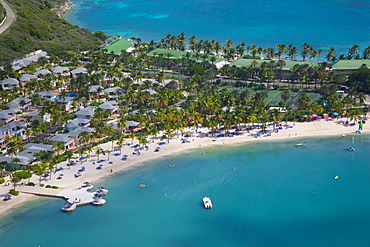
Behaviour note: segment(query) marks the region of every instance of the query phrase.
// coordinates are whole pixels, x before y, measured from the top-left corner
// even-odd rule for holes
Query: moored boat
[[[203,200],[204,207],[207,209],[211,209],[213,205],[212,204],[211,199],[208,197],[204,197]]]
[[[67,202],[62,208],[62,211],[69,212],[74,211],[76,209],[76,205],[75,203],[71,203]]]
[[[103,195],[97,194],[92,202],[93,205],[104,205],[106,202],[106,200],[102,198],[102,196]]]
[[[94,188],[94,186],[88,182],[87,181],[83,183],[85,184],[81,186],[81,190],[82,189],[90,190]]]
[[[354,139],[352,136],[352,143],[351,148],[350,146],[348,150],[351,151],[355,151],[354,144]]]
[[[95,193],[98,194],[103,195],[107,195],[108,194],[108,190],[103,187],[99,187],[98,190],[97,189]]]
[[[303,146],[304,146],[308,143],[306,142],[301,143],[295,144],[296,147]]]

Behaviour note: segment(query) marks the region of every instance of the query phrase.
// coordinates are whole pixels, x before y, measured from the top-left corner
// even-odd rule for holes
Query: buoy
[[[174,164],[172,164],[168,166],[172,167],[176,167],[175,166]]]
[[[143,184],[138,185],[143,188],[143,187],[147,187],[145,186],[147,185]]]
[[[335,175],[334,179],[338,179],[340,177],[337,175]]]

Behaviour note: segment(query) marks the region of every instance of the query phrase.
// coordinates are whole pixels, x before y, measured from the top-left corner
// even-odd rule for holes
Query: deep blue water
[[[183,32],[189,36],[194,35],[200,39],[214,39],[223,43],[228,39],[233,40],[237,44],[243,41],[248,45],[255,44],[264,48],[275,47],[277,43],[291,44],[299,46],[303,43],[308,43],[317,49],[326,49],[333,46],[342,53],[347,53],[347,49],[356,43],[362,49],[370,45],[370,37],[369,33],[370,27],[370,1],[366,0],[355,1],[341,0],[261,0],[257,1],[245,0],[224,0],[220,1],[212,0],[124,0],[72,0],[75,6],[65,18],[72,23],[94,31],[101,30],[110,35],[118,33],[127,38],[132,37],[140,37],[145,41],[153,40],[158,41],[167,34],[177,35]]]
[[[2,219],[0,225],[1,246],[23,247],[28,246],[141,246],[195,246],[302,247],[327,247],[370,246],[370,170],[368,149],[370,142],[370,135],[355,135],[356,151],[352,153],[345,149],[351,145],[351,137],[325,137],[254,143],[232,146],[224,145],[212,148],[213,153],[205,154],[206,149],[198,149],[178,155],[164,158],[122,173],[95,185],[104,185],[111,192],[106,196],[107,204],[100,207],[85,205],[70,213],[64,213],[59,209],[65,201],[57,199],[42,199],[31,202]],[[203,196],[211,197],[214,207],[210,210],[204,209],[201,202]],[[294,143],[307,141],[309,145],[302,147],[294,147]],[[333,179],[336,173],[340,176],[338,180]],[[145,189],[138,186],[142,183],[146,184]],[[173,169],[167,165],[177,164]]]

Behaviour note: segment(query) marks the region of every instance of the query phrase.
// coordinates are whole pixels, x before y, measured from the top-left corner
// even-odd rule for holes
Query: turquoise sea
[[[101,207],[88,205],[79,207],[75,212],[63,213],[60,208],[65,201],[57,199],[42,199],[31,202],[0,220],[0,245],[8,247],[49,246],[123,246],[144,247],[203,246],[294,247],[346,247],[350,246],[363,247],[370,247],[370,170],[368,149],[370,142],[370,135],[357,135],[355,138],[356,152],[350,152],[346,149],[351,145],[351,137],[324,137],[252,143],[231,146],[223,145],[212,148],[213,153],[205,153],[206,149],[199,149],[154,161],[131,170],[118,174],[95,185],[108,187],[107,204]],[[210,196],[214,207],[210,210],[203,209],[202,196]],[[294,147],[294,143],[308,141],[307,146]],[[146,184],[145,189],[138,186],[142,183]],[[338,180],[333,179],[336,174],[340,175]],[[168,167],[173,163],[176,167]]]
[[[334,46],[339,52],[347,54],[347,49],[356,43],[362,49],[370,45],[370,37],[369,33],[370,27],[370,1],[366,0],[353,1],[343,0],[261,0],[257,1],[247,0],[148,0],[72,0],[74,7],[65,18],[72,23],[94,31],[101,30],[110,35],[118,33],[127,38],[133,37],[140,37],[145,41],[153,40],[158,41],[167,34],[177,35],[183,32],[189,36],[194,35],[200,39],[217,40],[223,43],[228,39],[232,40],[237,44],[243,41],[248,45],[255,44],[264,48],[275,47],[277,43],[291,44],[299,46],[303,43],[308,43],[317,49],[327,49]]]

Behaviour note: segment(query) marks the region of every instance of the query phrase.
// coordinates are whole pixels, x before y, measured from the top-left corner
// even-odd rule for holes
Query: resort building
[[[147,92],[151,95],[157,94],[157,92],[155,90],[151,89],[145,89],[141,91],[143,92]]]
[[[104,96],[105,92],[104,91],[104,87],[103,87],[99,85],[93,85],[88,88],[88,91],[90,99],[92,99],[93,96],[97,96],[100,97]]]
[[[79,144],[79,139],[78,137],[82,131],[87,131],[85,132],[91,133],[95,131],[95,129],[94,128],[84,127],[81,127],[77,128],[67,133],[67,134],[69,138],[73,138],[73,139],[75,143],[75,144]]]
[[[90,125],[90,119],[82,118],[75,118],[65,124],[65,129],[68,133],[69,132],[80,127],[89,127]]]
[[[14,61],[12,64],[13,69],[17,71],[24,67],[29,65],[34,62],[37,62],[40,57],[44,57],[49,58],[49,57],[46,52],[45,52],[41,50],[38,50],[34,52],[29,54],[24,58],[20,60]]]
[[[86,68],[80,67],[81,68],[77,68],[71,71],[70,72],[71,77],[73,78],[77,76],[79,74],[86,74],[88,73]]]
[[[53,69],[52,70],[52,71],[55,75],[70,76],[70,71],[69,73],[70,69],[67,67],[57,66]]]
[[[273,66],[270,64],[274,63],[274,67],[282,70],[282,74],[290,74],[293,67],[297,65],[305,65],[309,67],[317,67],[318,65],[317,63],[305,61],[299,61],[283,60],[282,59],[280,63],[279,60],[273,60],[265,59],[267,60],[259,59],[238,59],[231,63],[230,64],[230,68],[231,66],[242,67],[254,67],[258,68],[261,64],[262,63],[267,63],[266,67]]]
[[[35,79],[39,78],[35,75],[29,74],[22,74],[21,79],[20,77],[20,82],[24,83],[25,82],[32,81],[30,80]]]
[[[25,98],[17,98],[9,102],[9,109],[14,111],[16,112],[20,111],[22,112],[26,111],[32,106],[32,102],[31,99]]]
[[[130,52],[135,49],[132,46],[132,41],[127,39],[123,39],[121,38],[111,43],[106,45],[107,46],[102,47],[102,49],[106,49],[108,53],[112,53],[115,55],[120,55],[122,50],[128,52]]]
[[[332,64],[332,68],[331,71],[335,73],[344,73],[348,75],[358,70],[363,65],[368,66],[366,67],[370,68],[370,59],[366,59],[368,60],[340,60]]]
[[[91,119],[93,117],[95,110],[98,107],[94,106],[88,106],[75,113],[76,118]]]
[[[23,137],[25,128],[24,128],[27,124],[26,122],[18,121],[13,121],[1,127],[0,128],[0,135],[2,135],[11,137],[15,136],[16,137]]]
[[[0,86],[1,86],[3,90],[11,90],[15,87],[19,87],[20,84],[18,80],[14,78],[8,78],[6,79],[5,79],[1,81],[0,82]]]
[[[58,143],[63,143],[65,149],[67,150],[75,146],[75,142],[73,138],[69,137],[69,135],[67,134],[59,134],[52,137],[48,140],[52,145]]]
[[[33,74],[38,77],[40,76],[38,75],[45,75],[50,74],[52,73],[48,70],[46,69],[42,69],[37,71]]]
[[[36,158],[33,154],[38,153],[41,151],[45,151],[51,153],[53,153],[55,149],[52,145],[43,144],[35,143],[29,143],[24,146],[25,150],[22,151],[12,156],[0,156],[0,162],[5,162],[8,164],[12,165],[21,166],[29,164],[30,164],[37,159]],[[19,162],[14,162],[15,157],[16,159],[17,158],[21,161]]]
[[[72,97],[58,97],[55,101],[56,105],[60,106],[63,105],[65,106],[65,111],[71,111],[73,107],[72,103],[74,98]]]
[[[39,113],[39,109],[35,110],[27,114],[26,113],[26,118],[30,120],[28,121],[32,121],[31,122],[36,120],[40,122],[50,122],[51,118],[51,114],[49,113],[45,113],[42,117]]]
[[[106,110],[110,112],[110,115],[118,114],[119,106],[118,107],[118,102],[114,101],[108,101],[104,103],[100,105],[99,104],[99,108],[104,109],[102,110]]]
[[[104,39],[104,44],[105,44],[107,45],[112,43],[122,38],[119,34],[115,34],[111,36],[109,36],[105,41]]]
[[[0,111],[0,126],[3,125],[5,125],[16,120],[16,115],[15,111],[11,109],[7,109],[7,110]]]
[[[38,92],[34,93],[39,95],[43,98],[47,100],[54,101],[57,97],[58,96],[55,92],[49,91],[45,91],[41,92]]]
[[[108,100],[117,100],[119,96],[124,96],[124,92],[125,92],[122,88],[118,87],[114,87],[105,89],[104,88],[104,92],[107,96]]]

